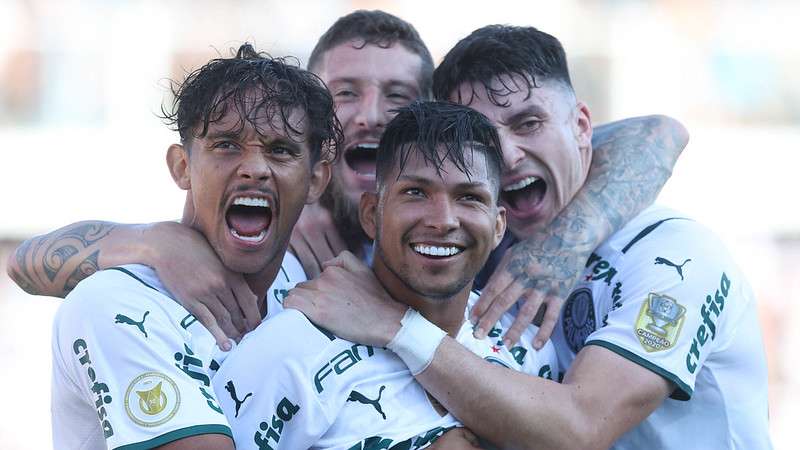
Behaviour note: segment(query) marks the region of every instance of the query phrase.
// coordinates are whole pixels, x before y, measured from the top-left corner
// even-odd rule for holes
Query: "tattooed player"
[[[564,280],[570,281],[572,263],[563,257],[580,249],[587,260],[581,278],[565,304],[553,339],[562,364],[569,367],[561,384],[500,368],[480,359],[450,337],[397,354],[412,367],[428,364],[415,378],[452,413],[477,434],[504,448],[583,449],[664,449],[687,448],[771,449],[767,419],[767,374],[754,296],[745,278],[718,239],[704,227],[678,213],[659,207],[649,207],[596,247],[581,238],[589,227],[577,209],[612,203],[620,193],[591,186],[587,180],[592,152],[592,129],[588,106],[575,99],[562,46],[555,37],[529,27],[487,26],[474,32],[452,48],[434,74],[435,92],[483,112],[498,129],[506,164],[501,197],[514,238],[525,240],[506,253],[508,273],[533,284],[536,280],[525,276],[531,259],[564,268]],[[406,306],[392,301],[350,254],[335,261],[316,279],[285,300],[285,306],[301,309],[311,320],[352,341],[382,347],[398,339],[424,343],[431,335],[418,331],[422,327],[401,322]],[[475,335],[482,337],[496,325],[497,313],[517,298],[505,292],[504,305],[495,304],[478,322]],[[651,193],[634,191],[624,195],[636,198]],[[581,189],[587,194],[588,203],[575,194]],[[452,257],[440,254],[442,265]]]
[[[175,109],[166,116],[180,134],[181,143],[169,147],[166,160],[173,179],[187,194],[182,222],[202,235],[228,270],[241,274],[251,290],[264,299],[271,283],[273,292],[290,288],[282,263],[293,227],[305,203],[313,201],[322,193],[330,176],[329,161],[334,155],[342,132],[334,115],[332,98],[316,75],[257,53],[246,43],[233,58],[217,58],[191,74],[176,92]],[[152,269],[142,265],[127,265],[97,272],[75,287],[57,312],[53,334],[53,377],[52,402],[54,447],[69,449],[132,448],[199,449],[233,449],[230,430],[209,380],[223,357],[209,331],[175,301]],[[256,305],[261,314],[266,309],[263,300]],[[86,240],[102,237],[102,229]]]

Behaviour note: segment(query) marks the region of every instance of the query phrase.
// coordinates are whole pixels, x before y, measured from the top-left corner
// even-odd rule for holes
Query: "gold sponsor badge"
[[[156,372],[146,372],[135,378],[128,387],[125,396],[125,410],[129,417],[140,426],[149,427],[154,427],[165,423],[174,417],[180,405],[180,393],[175,382],[166,375]]]
[[[685,320],[686,308],[670,297],[662,294],[649,293],[647,299],[642,305],[634,327],[634,331],[641,344],[647,352],[663,351],[672,348],[675,344]]]

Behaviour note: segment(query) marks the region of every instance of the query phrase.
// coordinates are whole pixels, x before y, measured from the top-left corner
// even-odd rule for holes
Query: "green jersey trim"
[[[138,276],[126,269],[121,267],[112,267],[106,270],[115,270],[126,274],[131,277],[135,279],[147,287],[154,290],[158,292],[160,292],[159,290],[152,286],[147,283],[138,277]]]
[[[669,396],[675,400],[686,401],[690,400],[693,393],[693,389],[685,383],[676,375],[658,366],[628,350],[608,342],[599,340],[587,341],[585,345],[596,345],[607,349],[649,370],[674,383],[678,389]]]
[[[114,449],[117,450],[144,450],[156,447],[181,439],[188,437],[205,434],[220,434],[225,435],[233,439],[232,433],[229,427],[225,425],[215,424],[208,424],[206,425],[200,425],[192,426],[172,431],[152,439],[138,443],[123,445]]]

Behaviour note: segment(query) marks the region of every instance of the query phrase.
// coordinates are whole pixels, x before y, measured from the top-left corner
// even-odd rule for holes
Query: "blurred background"
[[[796,423],[800,413],[800,375],[792,369],[800,351],[800,213],[796,172],[800,164],[800,32],[796,26],[800,5],[797,1],[621,0],[503,1],[362,1],[172,0],[0,0],[0,207],[0,340],[7,343],[0,348],[0,385],[5,386],[0,417],[0,448],[37,449],[49,447],[50,324],[60,300],[28,296],[5,276],[5,258],[22,239],[83,219],[142,222],[179,218],[183,195],[173,184],[164,165],[165,149],[178,138],[156,117],[167,94],[167,82],[248,40],[274,55],[295,55],[303,65],[318,37],[340,16],[356,9],[383,9],[414,23],[438,61],[456,41],[478,27],[491,23],[533,25],[560,38],[568,52],[577,95],[589,103],[595,124],[634,115],[661,113],[680,119],[691,132],[691,140],[658,202],[683,210],[718,232],[730,247],[757,292],[769,361],[772,435],[776,449],[795,448]]]

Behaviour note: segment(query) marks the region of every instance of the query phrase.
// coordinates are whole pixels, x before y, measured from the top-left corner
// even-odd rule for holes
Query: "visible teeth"
[[[255,207],[260,207],[269,208],[269,203],[266,199],[262,198],[248,197],[237,197],[232,204],[239,205]]]
[[[534,183],[538,178],[533,176],[529,176],[517,182],[507,186],[503,187],[502,191],[507,192],[517,190],[524,188]]]
[[[237,231],[233,229],[230,229],[232,235],[238,239],[243,240],[247,242],[257,242],[261,240],[265,237],[267,232],[266,230],[262,230],[258,235],[254,236],[243,236],[237,233]]]
[[[456,254],[461,252],[462,250],[457,247],[450,247],[428,246],[421,244],[414,244],[413,249],[418,253],[431,256],[452,256]]]
[[[363,144],[358,144],[353,148],[358,148],[370,150],[375,150],[379,147],[377,143],[361,143]]]

